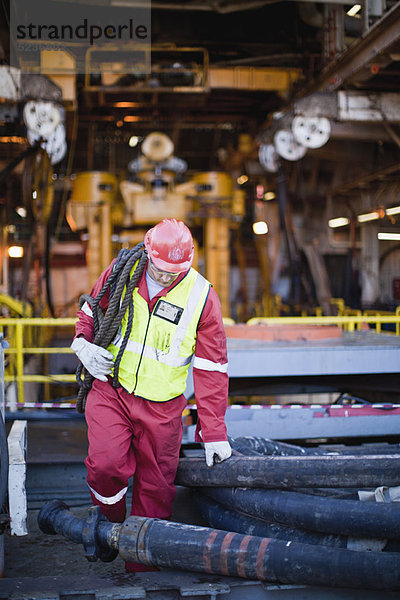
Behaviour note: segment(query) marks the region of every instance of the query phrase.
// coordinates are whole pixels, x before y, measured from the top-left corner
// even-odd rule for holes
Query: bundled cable
[[[94,334],[94,339],[93,343],[103,348],[107,348],[117,333],[127,309],[128,311],[128,322],[122,343],[115,361],[113,373],[113,387],[119,387],[118,376],[120,362],[131,332],[134,314],[133,299],[133,292],[141,277],[148,257],[142,242],[130,250],[125,249],[121,250],[114,265],[113,270],[98,295],[94,298],[87,294],[82,295],[78,301],[81,308],[86,301],[90,306],[93,314]],[[86,397],[92,386],[94,377],[80,363],[76,371],[76,379],[80,389],[77,396],[76,408],[79,413],[83,413],[85,409]],[[105,315],[99,305],[107,290],[110,290],[110,300]],[[131,277],[131,271],[137,262],[136,269]]]

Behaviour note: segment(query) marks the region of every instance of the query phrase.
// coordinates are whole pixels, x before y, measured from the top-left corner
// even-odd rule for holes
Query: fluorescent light
[[[8,249],[8,256],[11,258],[22,258],[24,254],[24,249],[22,246],[18,246],[17,245],[13,246],[10,246]]]
[[[385,240],[400,241],[400,233],[391,233],[379,232],[377,235],[378,239],[381,240]]]
[[[328,222],[329,228],[335,228],[345,226],[349,224],[350,223],[350,219],[345,217],[340,217],[332,219],[331,218]]]
[[[259,221],[254,223],[253,224],[253,232],[257,235],[266,234],[268,231],[268,227],[266,222],[264,221]]]
[[[139,137],[137,136],[131,136],[128,143],[130,147],[136,147],[139,142]]]
[[[26,218],[27,214],[27,211],[25,207],[24,207],[21,206],[16,208],[16,213],[22,218]]]
[[[392,215],[399,214],[400,212],[400,206],[394,206],[396,207],[387,208],[386,210],[386,214],[388,215]]]
[[[113,106],[117,108],[135,108],[140,106],[140,103],[136,102],[115,102]]]
[[[347,15],[351,16],[355,16],[361,9],[361,5],[359,4],[355,4],[347,11]]]
[[[380,214],[376,211],[374,211],[372,212],[358,215],[357,218],[358,222],[361,223],[379,219],[380,218]]]
[[[273,200],[277,197],[276,196],[275,192],[269,191],[264,194],[264,200],[267,201]]]

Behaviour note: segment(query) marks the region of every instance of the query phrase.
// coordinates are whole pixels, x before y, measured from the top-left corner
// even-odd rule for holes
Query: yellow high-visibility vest
[[[147,301],[139,295],[137,287],[133,293],[134,314],[131,332],[120,362],[118,377],[120,383],[128,392],[152,401],[163,402],[181,395],[185,390],[188,370],[194,353],[198,325],[211,285],[201,274],[191,268],[180,282],[169,291],[166,296],[158,299],[151,313]],[[108,349],[116,359],[123,340],[128,323],[129,310],[127,310],[122,320],[120,330]],[[132,276],[137,264],[131,270]]]

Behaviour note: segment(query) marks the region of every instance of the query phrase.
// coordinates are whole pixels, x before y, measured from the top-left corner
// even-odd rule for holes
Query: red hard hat
[[[183,222],[175,219],[165,219],[146,232],[145,239],[144,238],[145,247],[151,260],[158,269],[173,273],[178,273],[186,271],[190,268],[193,260],[194,250],[193,238],[189,229]]]

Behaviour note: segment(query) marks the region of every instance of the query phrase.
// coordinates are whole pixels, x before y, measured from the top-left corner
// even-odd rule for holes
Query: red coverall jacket
[[[196,358],[204,359],[201,369],[194,367],[193,372],[195,399],[198,412],[198,420],[195,441],[211,442],[228,440],[224,419],[227,405],[228,391],[228,374],[218,370],[220,366],[227,365],[226,338],[222,320],[220,302],[215,290],[211,287],[198,327],[195,354]],[[86,340],[93,342],[94,337],[93,318],[80,309],[77,314],[79,319],[76,325],[76,336],[82,335]],[[181,274],[168,288],[165,288],[150,301],[145,277],[145,269],[139,282],[138,292],[148,303],[151,312],[159,298],[165,296],[169,290],[176,286],[185,274]],[[91,292],[92,298],[97,296],[111,272],[115,261],[113,261],[109,267],[104,271],[96,282]],[[100,303],[100,307],[105,311],[108,307],[109,295],[107,291]],[[201,437],[198,435],[201,429]]]

